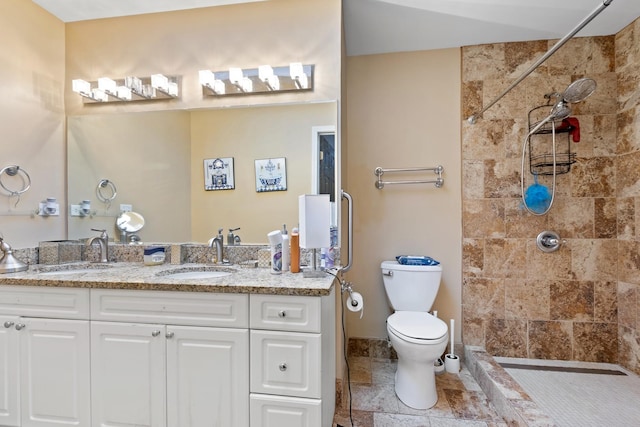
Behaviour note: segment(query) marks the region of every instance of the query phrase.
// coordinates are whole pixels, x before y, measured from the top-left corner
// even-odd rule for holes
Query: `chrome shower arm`
[[[582,29],[603,10],[610,5],[613,0],[605,0],[597,7],[572,30],[555,44],[533,64],[505,90],[497,97],[480,111],[476,112],[467,119],[470,124],[475,124],[479,116],[482,114],[494,105],[545,61],[577,33]]]

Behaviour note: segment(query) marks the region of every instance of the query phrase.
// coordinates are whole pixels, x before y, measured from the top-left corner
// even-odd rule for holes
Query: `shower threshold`
[[[509,425],[526,426],[590,427],[635,425],[640,417],[640,408],[637,404],[640,399],[640,376],[617,365],[585,362],[520,359],[492,357],[479,347],[466,347],[465,352],[467,367],[490,399],[496,409]]]

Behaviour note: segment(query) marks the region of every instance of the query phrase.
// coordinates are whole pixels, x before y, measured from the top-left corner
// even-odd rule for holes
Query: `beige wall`
[[[0,104],[0,128],[2,132],[2,141],[0,145],[0,169],[10,165],[18,165],[30,175],[32,183],[31,188],[21,196],[19,204],[15,206],[16,198],[10,198],[6,190],[0,189],[0,232],[14,248],[28,247],[35,242],[34,235],[41,239],[55,239],[64,238],[66,234],[66,216],[42,218],[29,216],[46,197],[55,197],[64,202],[66,185],[65,181],[64,112],[64,43],[65,29],[63,24],[30,1],[8,0],[2,2],[0,25],[2,29],[2,48],[0,52],[0,84],[3,100]],[[23,182],[3,174],[2,181],[11,190],[23,189]]]
[[[346,90],[348,99],[347,160],[348,178],[344,186],[354,199],[354,252],[353,269],[347,275],[357,291],[363,293],[365,304],[363,320],[351,313],[347,315],[349,336],[365,338],[386,338],[386,317],[391,313],[383,287],[380,262],[402,254],[428,255],[442,262],[443,280],[434,307],[442,318],[460,320],[461,291],[461,216],[460,147],[460,49],[352,57],[347,58]],[[444,186],[439,189],[430,184],[386,186],[382,191],[375,188],[374,168],[432,167],[437,165],[444,166]],[[409,174],[404,179],[433,179],[433,174]],[[401,177],[388,175],[389,180]],[[458,330],[456,341],[461,340]]]
[[[336,102],[261,108],[249,108],[195,111],[191,113],[191,211],[192,225],[191,240],[205,242],[216,234],[218,228],[223,228],[225,236],[229,228],[242,227],[237,233],[245,243],[267,243],[266,234],[287,224],[289,230],[298,225],[298,195],[311,193],[311,179],[312,127],[317,126],[335,126],[337,119]],[[286,157],[287,191],[257,193],[255,181],[255,160]],[[204,191],[203,160],[218,157],[234,157],[235,190]]]

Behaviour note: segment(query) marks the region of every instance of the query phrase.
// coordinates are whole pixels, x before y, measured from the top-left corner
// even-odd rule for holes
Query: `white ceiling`
[[[490,43],[546,39],[557,39],[563,37],[602,4],[603,0],[343,0],[344,20],[347,51],[348,56],[418,50],[427,50]],[[31,0],[65,22],[214,6],[270,0]],[[611,35],[616,33],[640,16],[640,0],[614,0],[581,31],[575,36]]]

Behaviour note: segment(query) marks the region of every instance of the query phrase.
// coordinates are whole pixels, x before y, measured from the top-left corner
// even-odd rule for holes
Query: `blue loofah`
[[[550,193],[547,187],[538,183],[537,176],[538,175],[534,175],[534,184],[528,187],[525,193],[525,201],[530,210],[537,213],[542,213],[546,211],[549,207],[551,199]]]

